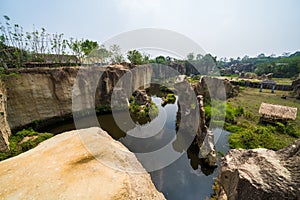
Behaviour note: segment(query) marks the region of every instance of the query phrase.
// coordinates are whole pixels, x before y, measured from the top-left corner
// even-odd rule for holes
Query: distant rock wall
[[[231,80],[230,83],[234,85],[249,87],[254,88],[260,88],[261,84],[261,82],[254,82],[249,80],[243,81],[235,81]],[[276,84],[275,89],[276,90],[286,91],[290,91],[293,90],[293,87],[290,85]],[[263,84],[263,89],[272,89],[272,85],[270,84]]]
[[[57,120],[61,120],[68,116],[72,116],[72,95],[77,95],[76,98],[81,98],[78,107],[79,111],[82,105],[86,109],[95,109],[95,107],[100,107],[104,105],[110,105],[112,90],[122,75],[128,72],[129,76],[127,83],[124,88],[136,88],[150,82],[152,73],[152,67],[145,65],[139,66],[137,70],[131,71],[127,66],[117,65],[104,67],[71,67],[49,68],[34,68],[12,69],[11,72],[16,72],[19,76],[9,76],[1,81],[1,89],[0,93],[1,99],[1,109],[0,121],[4,122],[0,125],[0,150],[7,150],[8,138],[10,134],[10,129],[15,130],[23,127],[33,122],[38,123],[49,120],[54,122]],[[75,90],[72,89],[80,69],[80,78],[77,79],[79,87]],[[103,74],[100,80],[91,80],[95,73],[99,73]],[[96,84],[97,90],[93,90]]]
[[[180,128],[177,134],[177,136],[181,134],[180,130],[184,131],[184,137],[188,137],[188,135],[195,136],[195,141],[200,151],[199,157],[206,159],[205,160],[208,165],[213,167],[217,165],[217,157],[214,142],[214,137],[212,133],[206,125],[205,118],[205,113],[204,109],[203,96],[196,94],[193,87],[191,85],[187,80],[187,77],[184,75],[179,75],[175,83],[175,90],[179,96],[178,107],[179,109],[177,115],[177,127],[180,122]]]
[[[280,200],[287,199],[285,200],[300,199],[300,140],[296,140],[295,143],[279,151],[275,151],[264,149],[256,149],[248,150],[238,149],[230,150],[229,152],[222,160],[218,179],[229,200],[239,200],[237,199],[249,200],[256,199],[260,200],[269,199]]]
[[[8,139],[11,133],[11,132],[7,119],[7,101],[6,88],[4,87],[2,82],[0,82],[1,93],[0,94],[0,151],[3,152],[7,152],[9,149],[7,143],[8,145]]]
[[[300,99],[300,78],[292,82],[292,84],[293,90],[296,96],[296,98]]]
[[[211,98],[223,100],[227,100],[226,99],[234,96],[238,94],[238,89],[231,84],[229,80],[216,78],[210,77],[203,77],[198,83],[194,85],[194,89],[196,93],[196,94],[201,95],[206,99]]]

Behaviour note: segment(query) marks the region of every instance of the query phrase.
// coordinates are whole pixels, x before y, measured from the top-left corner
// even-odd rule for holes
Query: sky
[[[9,16],[12,22],[21,25],[25,31],[32,31],[34,26],[38,28],[44,27],[50,33],[63,33],[68,37],[81,38],[95,40],[102,43],[119,34],[129,31],[144,28],[154,28],[171,30],[187,37],[194,41],[207,52],[218,57],[231,57],[256,56],[261,53],[280,55],[284,52],[294,52],[300,49],[300,0],[211,0],[207,1],[197,0],[88,0],[81,1],[77,0],[0,0],[0,14]]]

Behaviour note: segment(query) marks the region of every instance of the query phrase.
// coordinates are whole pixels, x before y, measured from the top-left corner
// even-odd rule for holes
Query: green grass
[[[50,133],[40,133],[35,131],[31,129],[26,129],[28,130],[23,129],[23,130],[16,133],[16,134],[11,135],[9,139],[10,145],[9,143],[10,151],[6,153],[2,152],[0,152],[0,160],[3,160],[17,155],[35,147],[40,143],[45,140],[50,138],[54,135]]]
[[[288,78],[272,78],[273,81],[276,81],[277,84],[287,85],[291,85],[293,81],[292,79]]]
[[[260,119],[259,108],[262,102],[287,106],[296,107],[300,110],[300,101],[294,98],[289,97],[289,93],[284,91],[275,91],[274,95],[267,89],[260,93],[258,89],[248,88],[244,88],[237,97],[228,100],[227,104],[231,107],[238,109],[239,108],[243,108],[243,113],[238,116],[236,113],[232,113],[231,119],[236,118],[236,121],[231,121],[226,119],[225,127],[224,128],[232,133],[229,138],[230,148],[240,148],[249,149],[262,147],[275,150],[282,148],[290,144],[295,140],[300,137],[300,114],[298,111],[296,121],[290,121],[286,123],[282,123],[278,122],[274,124],[261,123]],[[281,99],[282,94],[288,96],[288,99]]]
[[[176,100],[176,98],[175,94],[171,93],[169,93],[168,95],[167,93],[166,100],[169,104],[174,104]]]
[[[244,81],[242,80],[246,81],[247,80],[253,82],[260,82],[263,80],[255,79],[251,79],[241,78],[234,76],[222,76],[217,78],[220,78],[225,79],[225,78],[229,80],[240,81]],[[277,84],[284,85],[291,85],[293,81],[293,79],[289,78],[272,78],[271,80],[276,82]]]

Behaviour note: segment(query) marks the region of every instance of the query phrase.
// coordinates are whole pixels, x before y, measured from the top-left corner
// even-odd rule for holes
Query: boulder
[[[300,99],[300,78],[292,82],[292,86],[293,90],[296,95],[296,98],[299,99]]]
[[[137,89],[136,94],[134,101],[134,104],[141,106],[142,105],[146,105],[151,103],[151,97],[147,95],[146,91],[144,90],[138,90]]]
[[[130,152],[127,148],[120,143],[112,139],[106,132],[99,128],[94,128],[85,129],[72,131],[63,133],[41,143],[37,147],[15,157],[0,162],[0,199],[150,199],[165,199],[163,195],[157,191],[154,185],[151,181],[150,176],[138,161],[134,154]]]
[[[260,200],[269,199],[279,200],[288,199],[300,199],[300,138],[295,143],[281,150],[277,151],[268,150],[263,148],[250,150],[236,149],[231,150],[222,160],[218,179],[223,189],[224,189],[229,200],[243,199],[244,200],[256,199]]]
[[[208,99],[212,98],[215,99],[224,100],[227,98],[233,97],[237,95],[237,90],[236,92],[234,85],[233,87],[229,80],[210,77],[202,77],[200,81],[195,85],[194,86],[195,93],[198,95],[201,95],[205,98],[203,99]]]

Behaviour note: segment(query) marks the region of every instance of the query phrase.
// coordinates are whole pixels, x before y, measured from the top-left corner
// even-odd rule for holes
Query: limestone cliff
[[[76,98],[80,98],[80,105],[75,108],[94,109],[110,103],[111,94],[120,77],[126,73],[130,75],[124,88],[137,88],[146,83],[150,83],[152,72],[151,66],[144,65],[137,68],[137,70],[130,70],[129,66],[117,65],[112,66],[100,67],[71,67],[49,68],[34,68],[12,69],[11,72],[16,72],[19,76],[9,76],[1,81],[1,114],[0,119],[3,123],[1,124],[0,145],[0,150],[7,150],[7,139],[10,134],[10,129],[13,130],[27,125],[33,122],[39,122],[49,120],[60,120],[72,114],[72,95],[77,95]],[[101,78],[97,80],[93,80],[96,74],[102,74]],[[79,87],[73,91],[73,86],[76,80]],[[80,77],[76,77],[80,69]],[[94,88],[97,88],[95,92]]]
[[[295,94],[297,99],[300,99],[300,78],[298,78],[298,79],[292,82],[292,85],[294,93]]]
[[[200,150],[200,157],[205,159],[206,163],[210,166],[217,166],[217,157],[214,142],[214,138],[213,134],[206,125],[205,120],[205,115],[203,99],[201,95],[196,96],[195,92],[191,85],[187,80],[187,76],[183,75],[178,76],[174,86],[176,91],[178,95],[178,104],[179,110],[177,114],[177,123],[181,123],[177,134],[177,138],[182,131],[185,138],[189,136],[195,136],[195,141]]]
[[[164,195],[157,191],[154,185],[151,181],[150,176],[138,161],[133,153],[120,143],[114,140],[104,131],[99,128],[90,128],[76,131],[66,132],[56,136],[40,144],[35,148],[28,151],[13,158],[0,162],[0,199],[113,199],[131,199],[135,200],[140,199],[150,200],[155,199],[157,200],[164,199]],[[90,152],[97,153],[92,155]],[[88,146],[94,149],[86,148]]]
[[[6,89],[0,81],[0,90],[1,88],[0,97],[0,152],[7,152],[9,149],[7,143],[8,145],[8,139],[11,133],[8,122],[7,121],[7,114],[6,110],[7,110],[6,104],[7,102]]]
[[[223,189],[224,189],[229,200],[246,199],[244,200],[256,199],[260,200],[269,199],[279,200],[286,199],[300,199],[300,140],[297,140],[295,143],[283,149],[276,152],[271,150],[263,149],[255,149],[249,150],[237,149],[231,150],[222,160],[219,175],[219,181]]]
[[[200,81],[195,85],[194,86],[195,91],[198,95],[202,95],[205,99],[210,98],[225,100],[236,95],[238,91],[237,92],[237,88],[233,87],[229,80],[216,78],[208,77],[202,77]]]

